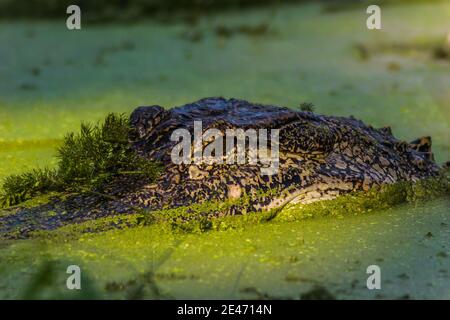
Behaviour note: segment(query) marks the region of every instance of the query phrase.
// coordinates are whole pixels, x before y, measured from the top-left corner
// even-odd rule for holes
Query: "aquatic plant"
[[[301,111],[310,112],[314,112],[314,105],[312,103],[306,102],[304,102],[300,104],[300,107]]]
[[[130,146],[128,140],[128,134],[130,129],[128,119],[125,115],[112,113],[107,115],[104,121],[95,125],[86,123],[81,124],[80,132],[67,134],[57,151],[58,165],[56,169],[36,169],[23,173],[5,178],[0,195],[0,206],[7,206],[15,205],[36,195],[52,191],[82,191],[98,189],[119,175],[127,175],[136,174],[144,176],[151,181],[156,178],[160,170],[160,165],[155,162],[146,159],[138,155]]]
[[[33,170],[19,174],[6,177],[2,186],[2,192],[0,195],[0,207],[14,205],[24,201],[33,195],[49,191],[54,191],[60,189],[60,184],[58,180],[58,175],[55,170],[45,169],[33,169]]]

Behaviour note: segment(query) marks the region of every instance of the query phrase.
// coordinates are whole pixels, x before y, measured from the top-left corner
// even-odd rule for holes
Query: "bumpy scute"
[[[440,168],[433,160],[430,137],[424,137],[409,143],[396,139],[388,127],[376,129],[352,117],[348,118],[319,115],[309,112],[301,112],[282,107],[250,103],[244,100],[217,98],[207,98],[196,102],[165,111],[161,108],[149,107],[136,109],[131,116],[133,128],[138,134],[132,135],[131,142],[142,155],[163,162],[166,166],[164,174],[156,184],[149,186],[134,196],[135,204],[149,208],[176,207],[207,201],[235,199],[245,195],[258,199],[249,204],[248,210],[265,210],[280,207],[288,203],[309,203],[360,190],[366,191],[375,186],[403,181],[416,181],[438,175]],[[182,128],[187,130],[193,135],[194,120],[202,120],[203,129],[216,128],[223,132],[227,129],[280,129],[280,164],[278,173],[272,176],[261,175],[260,164],[203,164],[175,165],[170,160],[170,153],[176,142],[169,140],[173,130]],[[260,192],[267,193],[267,197],[255,197]]]

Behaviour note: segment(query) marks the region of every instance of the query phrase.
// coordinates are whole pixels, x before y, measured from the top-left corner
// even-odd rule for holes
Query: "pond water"
[[[435,2],[383,7],[383,32],[369,32],[365,27],[365,7],[325,14],[320,5],[280,6],[275,12],[264,8],[241,13],[231,12],[205,17],[195,27],[179,23],[163,24],[149,21],[128,25],[83,25],[82,31],[68,32],[63,21],[43,22],[0,22],[0,104],[0,178],[38,166],[55,166],[54,150],[65,133],[78,128],[81,121],[98,121],[109,111],[131,112],[136,106],[158,104],[168,107],[184,104],[208,96],[232,97],[296,108],[304,101],[315,103],[316,112],[333,115],[351,115],[375,126],[391,125],[395,135],[407,141],[425,135],[433,136],[433,148],[438,163],[450,159],[450,61],[433,58],[433,48],[444,40],[450,29],[450,2]],[[0,297],[19,297],[27,286],[27,282],[45,256],[66,262],[78,259],[86,266],[94,288],[92,292],[101,296],[123,296],[129,289],[109,290],[113,281],[126,283],[148,269],[172,242],[177,244],[170,258],[156,270],[155,280],[164,292],[178,298],[282,297],[295,298],[318,283],[340,298],[450,298],[449,257],[449,200],[444,199],[418,206],[406,206],[366,215],[348,215],[338,219],[323,218],[291,223],[274,223],[237,230],[191,235],[160,234],[157,229],[148,228],[109,232],[75,240],[57,241],[50,247],[30,240],[14,243],[0,242]],[[368,291],[365,286],[366,269],[371,263],[382,267],[382,290]],[[266,23],[269,31],[223,34],[224,26],[243,30]],[[60,289],[50,286],[50,296]]]

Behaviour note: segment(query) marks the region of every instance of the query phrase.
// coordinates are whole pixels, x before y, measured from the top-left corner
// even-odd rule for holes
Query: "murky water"
[[[424,38],[439,41],[450,29],[450,4],[443,2],[387,7],[383,12],[385,33],[368,33],[364,25],[365,9],[324,14],[318,5],[280,7],[275,15],[264,9],[238,14],[233,12],[203,19],[194,29],[182,24],[165,25],[149,22],[123,26],[86,26],[79,32],[68,32],[63,22],[0,23],[0,41],[9,45],[0,48],[0,178],[38,166],[52,166],[55,142],[68,131],[78,129],[80,121],[96,121],[110,111],[131,112],[137,105],[160,104],[168,107],[193,101],[206,96],[225,96],[294,107],[305,101],[314,102],[317,112],[336,115],[352,115],[376,126],[391,125],[396,136],[408,140],[424,135],[432,135],[436,159],[441,162],[450,159],[450,99],[448,87],[450,80],[450,63],[430,58],[431,47],[415,51],[414,46]],[[444,199],[418,206],[406,206],[371,214],[329,219],[322,218],[293,223],[274,223],[225,232],[214,232],[198,235],[180,235],[166,234],[155,228],[115,231],[46,246],[32,241],[0,244],[0,297],[19,297],[44,257],[79,263],[86,270],[99,296],[124,296],[127,290],[105,290],[107,284],[116,281],[125,283],[155,265],[160,257],[173,243],[177,243],[171,256],[156,270],[155,281],[167,295],[179,298],[237,298],[274,297],[295,298],[315,285],[322,285],[339,298],[450,298],[449,257],[449,199]],[[256,25],[269,22],[270,33],[253,36],[242,34],[224,37],[214,31],[218,25]],[[372,48],[399,42],[406,43],[412,48],[407,52],[373,50],[368,60],[360,60],[354,46],[361,43]],[[380,265],[382,274],[382,289],[370,291],[366,287],[366,267],[373,264]],[[56,283],[49,288],[50,295],[63,294]]]

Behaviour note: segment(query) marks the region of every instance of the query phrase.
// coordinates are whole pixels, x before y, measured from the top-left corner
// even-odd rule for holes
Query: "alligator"
[[[288,203],[310,203],[315,201],[335,198],[342,194],[360,190],[366,191],[373,187],[403,181],[416,181],[439,175],[440,167],[434,162],[430,137],[422,137],[409,143],[395,138],[389,126],[377,129],[354,118],[328,116],[294,110],[284,107],[251,103],[243,100],[218,98],[206,98],[190,104],[167,110],[159,106],[138,107],[130,116],[132,131],[130,138],[132,145],[145,157],[165,163],[165,172],[156,184],[150,185],[134,196],[148,208],[184,206],[205,201],[224,200],[267,193],[266,197],[255,197],[248,210],[259,211],[280,207]],[[266,175],[261,170],[262,163],[225,163],[196,162],[176,164],[171,160],[172,150],[179,141],[172,139],[172,133],[178,129],[184,129],[194,136],[194,121],[202,121],[203,132],[211,128],[224,132],[231,129],[253,130],[266,129],[279,129],[278,146],[279,167],[275,175]],[[201,144],[205,149],[211,141]]]
[[[0,234],[20,226],[20,236],[26,236],[28,232],[38,229],[54,229],[62,225],[113,215],[134,212],[138,209],[156,210],[168,208],[188,207],[193,204],[246,198],[245,205],[231,207],[224,212],[220,210],[212,212],[215,216],[243,214],[281,208],[287,204],[308,204],[316,201],[333,199],[341,195],[356,191],[367,191],[375,187],[402,181],[415,181],[440,176],[441,168],[433,159],[431,137],[422,137],[409,143],[395,138],[390,127],[375,128],[352,117],[341,117],[316,114],[310,111],[300,111],[278,106],[253,103],[244,100],[213,97],[170,109],[155,105],[136,108],[130,115],[130,147],[135,149],[142,157],[160,162],[164,167],[161,175],[154,183],[139,177],[119,178],[104,190],[108,197],[89,193],[65,197],[34,208],[20,208],[12,215],[0,216]],[[277,150],[277,170],[272,174],[265,173],[260,169],[268,163],[244,161],[240,163],[235,161],[227,162],[229,153],[216,157],[224,161],[196,161],[178,162],[173,160],[173,150],[181,142],[173,137],[174,132],[183,132],[195,137],[196,121],[201,121],[201,135],[211,128],[225,133],[229,130],[241,130],[245,133],[267,129],[268,140],[276,140],[276,144],[265,144],[267,154],[274,154],[273,145]],[[196,141],[187,141],[193,151],[196,147],[203,151],[213,142],[205,138],[195,147]],[[249,155],[249,143],[244,143],[245,150]],[[44,214],[49,211],[56,212],[52,215]],[[228,151],[236,151],[235,146]]]

